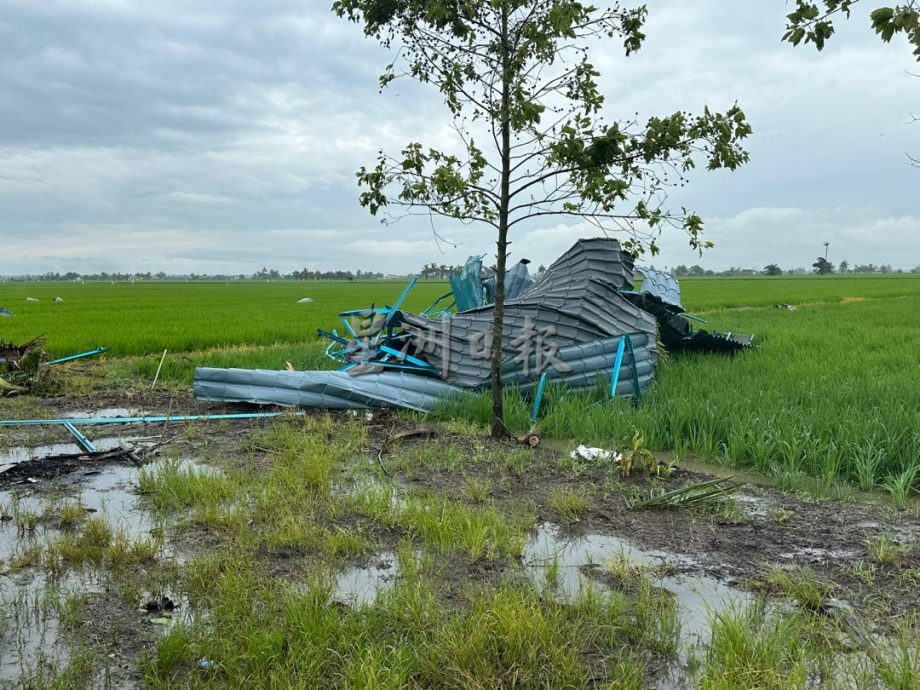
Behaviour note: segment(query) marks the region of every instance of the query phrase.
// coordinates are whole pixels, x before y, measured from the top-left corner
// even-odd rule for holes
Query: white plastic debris
[[[53,302],[58,303],[60,303],[64,301],[62,297],[58,296],[57,296],[53,298]]]
[[[618,464],[622,459],[622,454],[614,451],[595,447],[588,447],[584,445],[580,445],[569,454],[572,459],[579,459],[591,461],[599,460],[606,461],[611,461]]]
[[[27,297],[26,300],[26,302],[38,302],[39,300],[35,298],[31,297]]]
[[[315,300],[309,297],[304,297],[298,301],[298,304],[304,304],[311,303]]]

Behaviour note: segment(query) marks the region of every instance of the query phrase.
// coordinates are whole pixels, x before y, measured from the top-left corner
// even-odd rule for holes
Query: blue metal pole
[[[638,374],[635,354],[630,335],[628,334],[624,334],[628,351],[630,356],[635,400],[641,401],[641,391]]]
[[[626,344],[626,336],[624,335],[620,337],[611,376],[610,398],[616,397],[618,382]]]
[[[534,425],[536,423],[543,396],[547,376],[547,372],[544,370],[540,378],[531,415],[531,421]]]
[[[98,355],[107,352],[108,348],[102,347],[94,350],[64,357],[49,361],[47,365],[51,365],[63,363],[79,359]]]
[[[88,438],[83,435],[70,421],[65,421],[64,426],[74,437],[78,444],[86,451],[90,453],[96,453],[97,449]]]

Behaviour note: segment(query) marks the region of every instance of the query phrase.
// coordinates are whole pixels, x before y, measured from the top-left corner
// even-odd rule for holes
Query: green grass
[[[404,281],[349,282],[247,282],[142,283],[0,283],[0,304],[15,312],[15,316],[0,323],[0,337],[18,341],[45,334],[48,349],[61,356],[106,345],[114,356],[157,354],[167,349],[176,354],[237,345],[301,344],[317,342],[316,329],[340,327],[336,315],[342,311],[392,303],[404,289]],[[407,308],[419,311],[450,289],[442,282],[419,282],[406,303]],[[312,297],[314,303],[298,304],[299,298]],[[26,302],[26,297],[36,297],[39,303]],[[65,301],[54,304],[53,297],[60,296]]]
[[[834,588],[831,584],[820,579],[809,567],[797,567],[790,571],[774,568],[766,575],[766,582],[780,593],[794,600],[806,609],[813,611],[821,611],[826,601],[834,593]]]
[[[649,447],[755,469],[773,477],[803,475],[822,479],[828,485],[843,481],[869,488],[884,483],[897,502],[904,503],[917,491],[920,474],[910,471],[920,463],[920,369],[915,365],[920,351],[920,293],[910,296],[811,306],[792,312],[767,307],[714,313],[708,317],[715,328],[757,334],[758,349],[730,358],[701,355],[674,357],[657,368],[655,382],[638,408],[626,400],[591,406],[606,395],[603,385],[587,396],[548,389],[541,412],[540,433],[547,438],[565,438],[590,445],[626,447],[635,429],[641,429]],[[490,411],[486,395],[448,401],[438,413],[439,418],[461,417],[485,425]],[[518,433],[530,427],[529,404],[510,392],[506,399],[509,426]],[[894,284],[920,290],[920,280],[902,279]],[[846,287],[844,279],[832,283]]]
[[[588,498],[584,491],[577,490],[566,487],[554,487],[551,491],[549,499],[550,506],[556,514],[561,522],[569,524],[578,522],[581,516],[586,510],[588,506]]]

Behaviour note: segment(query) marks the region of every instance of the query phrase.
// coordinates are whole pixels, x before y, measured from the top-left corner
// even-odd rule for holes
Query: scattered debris
[[[158,450],[164,444],[154,443],[141,448],[126,444],[110,450],[90,452],[69,453],[38,457],[13,464],[3,465],[2,475],[4,484],[15,484],[21,482],[37,483],[41,479],[48,479],[69,474],[76,471],[85,471],[90,464],[106,462],[125,462],[136,465],[142,463],[146,457]]]
[[[3,307],[0,307],[0,317],[13,317],[14,313],[8,309]]]
[[[644,279],[640,292],[633,289],[634,259],[612,238],[581,239],[548,268],[536,284],[530,278],[525,259],[506,272],[502,380],[525,394],[541,390],[547,380],[572,389],[594,388],[601,376],[610,381],[610,395],[638,398],[652,383],[659,356],[656,339],[660,331],[665,349],[733,353],[752,346],[752,337],[694,330],[680,302],[679,284],[671,277],[650,269],[640,269]],[[392,305],[342,312],[339,316],[344,332],[319,330],[330,342],[325,354],[341,364],[339,371],[304,372],[198,368],[195,377],[195,394],[200,400],[357,410],[391,405],[425,412],[433,409],[443,397],[486,387],[490,381],[494,276],[483,277],[481,257],[470,256],[460,274],[450,276],[451,292],[441,296],[419,315],[400,309],[418,279],[414,277]]]
[[[731,354],[753,346],[753,336],[728,333],[711,332],[701,329],[694,329],[690,320],[704,321],[687,313],[680,304],[679,284],[672,276],[650,269],[638,269],[644,280],[640,291],[623,291],[624,296],[637,306],[654,316],[657,321],[662,344],[668,352],[696,351],[716,354],[720,353]]]
[[[163,596],[159,598],[150,600],[145,604],[144,609],[149,613],[156,613],[166,611],[173,611],[176,607],[175,603],[167,596]]]
[[[0,396],[22,393],[34,388],[41,378],[44,370],[47,366],[56,365],[107,352],[107,348],[101,348],[52,360],[48,359],[49,355],[43,348],[44,338],[40,336],[20,345],[0,340]]]
[[[689,485],[670,491],[653,491],[648,499],[634,502],[630,507],[634,510],[656,507],[666,508],[687,507],[721,502],[741,488],[743,484],[731,482],[731,477],[717,478]]]
[[[55,303],[60,303],[64,301],[60,296],[55,296],[52,301]]]
[[[620,462],[622,455],[614,451],[595,447],[588,447],[584,445],[578,445],[570,454],[571,459],[580,459],[590,461],[601,460],[606,461],[611,460],[616,463]]]
[[[40,301],[36,298],[30,297],[26,297],[26,302],[38,302]]]
[[[794,304],[780,303],[775,305],[775,308],[780,309],[791,311],[797,311],[798,308]]]
[[[297,301],[298,304],[305,304],[312,303],[315,301],[311,298],[309,297],[305,297]]]

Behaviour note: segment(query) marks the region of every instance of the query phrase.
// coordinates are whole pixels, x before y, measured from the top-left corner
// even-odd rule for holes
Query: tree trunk
[[[507,436],[508,432],[504,422],[501,371],[503,356],[503,326],[507,248],[508,218],[509,213],[511,148],[510,143],[510,103],[508,19],[509,12],[507,3],[503,3],[501,29],[501,46],[503,71],[502,76],[502,96],[500,117],[501,139],[501,190],[498,237],[492,349],[491,356],[491,393],[492,403],[491,432],[493,437]]]

